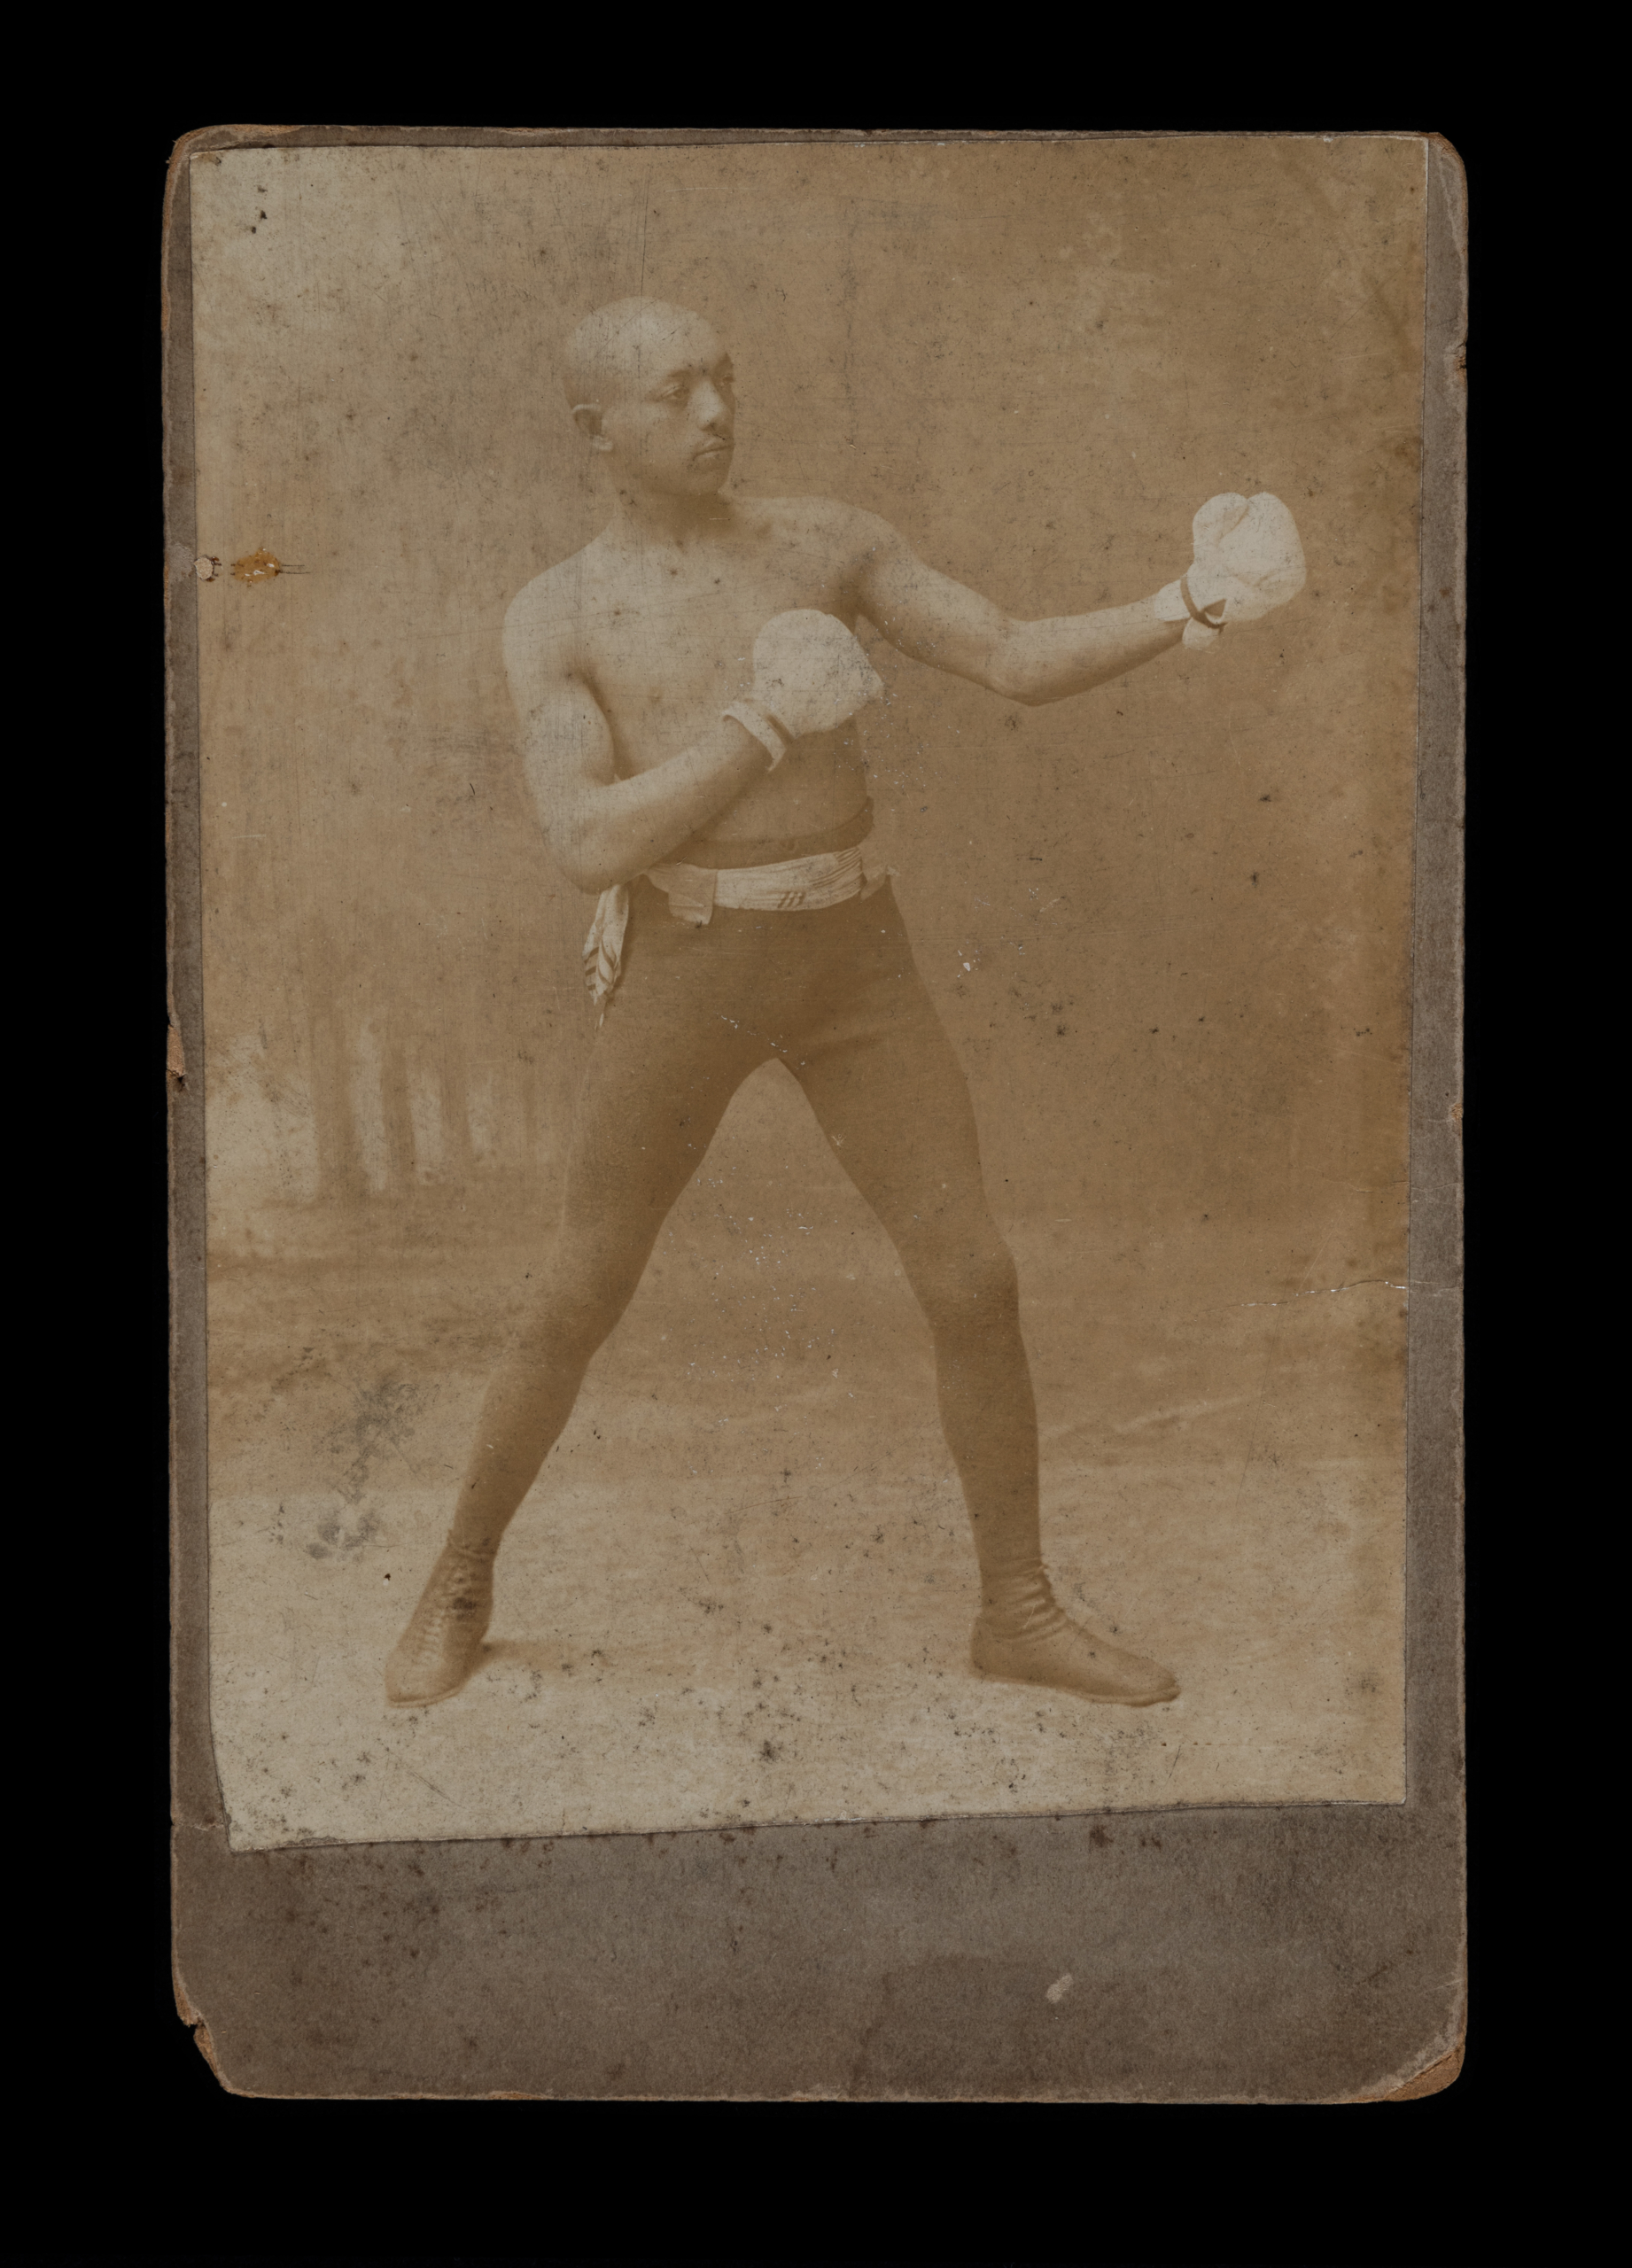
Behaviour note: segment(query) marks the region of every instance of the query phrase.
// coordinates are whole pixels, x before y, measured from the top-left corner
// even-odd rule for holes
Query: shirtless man
[[[1022,622],[922,563],[883,519],[832,501],[727,496],[734,420],[733,365],[703,319],[664,303],[634,299],[600,310],[572,335],[565,377],[574,421],[615,485],[615,509],[601,536],[525,587],[508,613],[503,646],[531,784],[553,857],[570,882],[601,897],[585,958],[602,1018],[577,1110],[558,1233],[520,1331],[489,1389],[448,1539],[385,1672],[392,1703],[423,1706],[456,1692],[480,1660],[500,1539],[568,1419],[587,1366],[631,1300],[667,1213],[696,1171],[736,1088],[759,1063],[780,1056],[893,1243],[933,1334],[940,1419],[967,1502],[983,1591],[971,1654],[982,1672],[1137,1706],[1177,1696],[1170,1671],[1069,1620],[1053,1596],[1039,1551],[1037,1424],[1011,1257],[989,1213],[967,1083],[915,966],[886,872],[877,859],[854,712],[882,689],[852,631],[862,616],[900,651],[1029,706],[1080,695],[1177,646],[1216,643],[1221,625],[1280,603],[1303,579],[1295,530],[1274,499],[1216,498],[1196,517],[1197,560],[1157,597],[1087,616]]]

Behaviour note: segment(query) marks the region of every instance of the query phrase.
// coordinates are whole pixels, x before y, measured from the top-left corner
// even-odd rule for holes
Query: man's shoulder
[[[811,544],[830,558],[851,567],[862,567],[882,551],[893,551],[902,539],[880,513],[866,513],[858,503],[843,503],[839,497],[754,497],[750,506],[765,516],[781,539]]]
[[[505,617],[504,631],[507,641],[517,638],[553,640],[570,637],[583,617],[591,586],[597,581],[597,540],[542,571],[525,584],[511,601]]]
[[[881,516],[836,498],[816,496],[744,499],[744,508],[773,518],[781,532],[805,536],[861,557],[882,541],[895,540],[895,531]]]

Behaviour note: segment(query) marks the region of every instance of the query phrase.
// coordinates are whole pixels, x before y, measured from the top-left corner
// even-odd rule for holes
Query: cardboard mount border
[[[978,143],[1224,137],[1146,131],[214,127],[179,141],[170,166],[163,244],[171,1107],[173,1943],[177,2009],[229,2092],[272,2098],[1354,2103],[1420,2098],[1451,2084],[1461,2067],[1465,2027],[1461,1554],[1462,1184],[1460,1158],[1465,623],[1466,183],[1456,152],[1440,136],[1386,132],[1423,145],[1427,207],[1417,801],[1412,913],[1412,1053],[1408,1347],[1407,1798],[1401,1806],[1261,1806],[524,1840],[323,1845],[233,1854],[229,1849],[209,1718],[201,874],[190,168],[193,159],[245,147],[619,147],[714,144]],[[1051,2004],[1063,1947],[1098,1949],[1103,1966]]]

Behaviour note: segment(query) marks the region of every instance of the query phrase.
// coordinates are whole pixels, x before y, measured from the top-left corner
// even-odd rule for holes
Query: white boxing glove
[[[796,610],[772,617],[760,631],[753,647],[754,678],[750,695],[723,711],[763,742],[776,765],[789,741],[836,727],[883,692],[883,685],[855,636],[835,617],[817,610]]]
[[[1296,595],[1306,579],[1306,567],[1295,523],[1288,509],[1276,497],[1263,493],[1249,501],[1233,493],[1216,496],[1200,508],[1192,524],[1195,559],[1185,576],[1159,593],[1154,610],[1160,620],[1187,620],[1183,643],[1192,649],[1215,645],[1219,632],[1228,623],[1257,619]]]

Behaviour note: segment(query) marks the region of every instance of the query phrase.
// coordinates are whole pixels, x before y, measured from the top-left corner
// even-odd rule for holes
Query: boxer
[[[775,1056],[797,1079],[835,1154],[890,1235],[933,1335],[939,1417],[966,1500],[983,1588],[971,1659],[983,1674],[1136,1706],[1176,1697],[1171,1672],[1069,1619],[1053,1596],[1039,1549],[1037,1424],[1012,1260],[987,1207],[968,1085],[919,973],[872,830],[856,713],[883,690],[853,630],[863,617],[899,651],[1029,706],[1076,696],[1183,643],[1199,649],[1296,594],[1304,568],[1292,517],[1272,497],[1218,496],[1194,516],[1191,566],[1152,597],[1088,615],[1022,622],[923,563],[884,519],[829,499],[753,499],[728,493],[735,416],[732,361],[710,324],[685,309],[641,298],[600,309],[572,334],[565,371],[571,416],[614,487],[611,518],[594,542],[526,585],[508,612],[503,646],[529,781],[552,857],[569,881],[597,898],[585,972],[600,1021],[575,1115],[558,1231],[517,1334],[490,1386],[447,1541],[385,1673],[390,1702],[423,1707],[458,1691],[481,1658],[500,1540],[568,1419],[587,1366],[633,1297],[658,1233],[744,1078]]]

